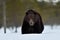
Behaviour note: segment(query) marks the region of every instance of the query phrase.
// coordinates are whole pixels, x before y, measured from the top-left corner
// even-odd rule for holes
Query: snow
[[[60,40],[60,25],[56,25],[58,26],[54,25],[52,30],[51,27],[49,25],[45,25],[44,28],[44,30],[42,34],[21,34],[21,28],[22,27],[18,28],[18,32],[16,33],[15,33],[11,30],[10,32],[10,29],[7,29],[7,33],[5,35],[4,32],[4,28],[0,29],[0,40]],[[12,32],[11,33],[11,31],[12,31]]]

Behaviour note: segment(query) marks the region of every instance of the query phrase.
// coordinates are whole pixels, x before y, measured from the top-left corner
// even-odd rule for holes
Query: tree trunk
[[[4,19],[3,23],[4,29],[4,33],[6,33],[6,9],[5,0],[3,3],[3,21]]]

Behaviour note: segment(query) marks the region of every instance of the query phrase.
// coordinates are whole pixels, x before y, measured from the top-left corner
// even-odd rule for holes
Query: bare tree
[[[14,13],[13,20],[13,22],[15,27],[15,31],[17,34],[17,29],[18,25],[17,21],[17,17],[16,13]]]
[[[5,1],[3,1],[3,18],[4,22],[3,20],[4,28],[4,33],[6,33],[6,8]]]

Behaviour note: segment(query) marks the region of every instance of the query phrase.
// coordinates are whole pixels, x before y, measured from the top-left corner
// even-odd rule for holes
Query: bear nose
[[[33,22],[29,23],[32,25],[33,25]]]
[[[31,27],[32,26],[34,25],[34,21],[32,20],[31,19],[29,23]]]

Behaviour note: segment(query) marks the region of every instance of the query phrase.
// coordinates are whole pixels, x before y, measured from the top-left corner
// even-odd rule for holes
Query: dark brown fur
[[[35,33],[42,33],[42,32],[44,29],[44,27],[41,16],[40,15],[40,14],[32,10],[28,10],[26,13],[26,14],[23,21],[22,30],[22,34]],[[29,22],[32,18],[32,22],[34,22],[34,25],[32,27],[29,23]]]

